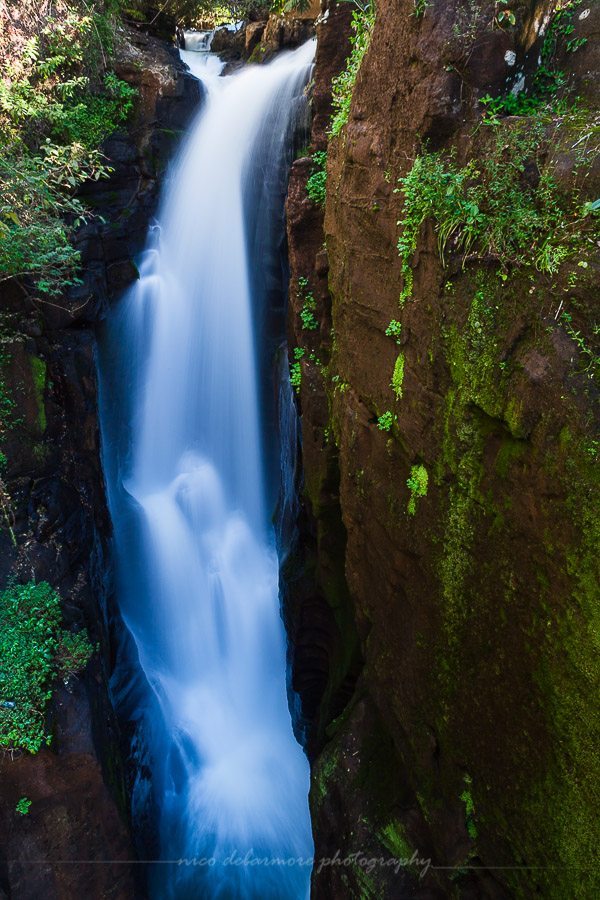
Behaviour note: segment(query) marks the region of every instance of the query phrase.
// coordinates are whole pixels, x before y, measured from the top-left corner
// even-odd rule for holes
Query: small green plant
[[[566,332],[576,345],[581,356],[582,364],[579,373],[584,374],[591,379],[596,379],[600,371],[600,355],[592,349],[579,330],[575,330],[572,325],[572,315],[565,310],[560,317]],[[593,326],[593,332],[595,339],[600,335],[600,324]]]
[[[311,294],[306,300],[300,312],[300,316],[303,329],[308,330],[318,330],[318,322],[314,314],[314,310],[316,306]],[[309,298],[312,298],[312,304]]]
[[[302,323],[302,327],[306,330],[316,330],[318,327],[318,323],[311,308],[310,308],[305,305],[301,311],[300,316]]]
[[[398,320],[392,319],[387,327],[385,333],[387,337],[393,338],[399,345],[402,329],[402,325]]]
[[[294,360],[290,366],[290,383],[297,394],[300,392],[302,377],[301,361],[305,355],[306,352],[304,348],[296,347],[293,352]]]
[[[321,207],[325,207],[327,175],[326,169],[327,161],[327,153],[324,151],[317,151],[312,155],[313,164],[315,169],[308,179],[306,186],[306,190],[309,197],[315,204]]]
[[[387,411],[378,417],[377,421],[377,425],[378,429],[384,432],[390,432],[393,426],[395,419],[395,417],[391,411]]]
[[[424,15],[427,8],[431,5],[429,0],[414,0],[414,11],[413,15],[417,18],[422,18]]]
[[[397,358],[395,364],[392,376],[391,385],[397,400],[401,399],[403,394],[404,370],[405,358],[403,353],[400,353]]]
[[[410,491],[410,495],[407,508],[409,515],[415,515],[416,511],[417,500],[426,496],[428,491],[428,472],[422,464],[412,465],[410,476],[407,480],[407,485]]]
[[[341,379],[340,375],[335,375],[330,379],[335,386],[333,391],[338,393],[343,394],[350,388],[350,383],[346,382]]]
[[[33,801],[26,797],[21,797],[16,804],[15,811],[19,814],[23,816],[28,815]]]
[[[317,307],[316,300],[313,293],[308,290],[308,280],[304,277],[299,277],[298,282],[299,287],[298,296],[303,300],[299,315],[302,323],[303,330],[313,331],[318,329],[319,324],[315,314]]]
[[[0,595],[0,748],[12,751],[20,749],[35,753],[52,739],[45,726],[45,712],[47,703],[51,699],[53,682],[59,677],[66,678],[84,669],[94,650],[85,630],[74,636],[61,627],[60,596],[45,582],[36,583],[32,581],[26,584],[10,584]]]
[[[475,808],[471,790],[472,780],[469,775],[464,775],[465,788],[459,797],[465,806],[465,825],[470,838],[473,840],[477,839],[478,833],[475,821]]]
[[[348,120],[354,86],[362,61],[369,46],[375,21],[375,6],[372,0],[367,0],[363,3],[357,2],[358,9],[353,12],[352,21],[351,53],[346,61],[345,69],[332,81],[332,99],[334,110],[331,125],[331,135],[338,135]]]

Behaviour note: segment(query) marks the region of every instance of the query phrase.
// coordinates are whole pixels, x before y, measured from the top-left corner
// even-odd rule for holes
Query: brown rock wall
[[[532,78],[550,3],[514,2],[515,28],[498,28],[495,4],[429,3],[420,19],[412,2],[381,1],[372,42],[358,75],[348,125],[328,146],[327,202],[323,237],[318,213],[303,191],[310,164],[299,160],[293,169],[288,211],[292,271],[290,325],[293,340],[320,361],[304,361],[301,394],[307,508],[315,518],[317,585],[323,585],[321,571],[343,570],[349,599],[337,641],[358,632],[364,667],[347,709],[327,728],[328,682],[319,714],[326,741],[316,758],[311,799],[318,857],[368,850],[400,856],[403,846],[455,871],[431,870],[417,888],[379,871],[370,880],[356,863],[314,874],[315,896],[422,896],[417,891],[472,897],[593,895],[595,826],[589,803],[597,760],[593,749],[595,664],[589,634],[596,616],[597,572],[592,502],[597,392],[568,333],[557,324],[562,303],[568,303],[581,334],[593,344],[598,268],[590,262],[578,284],[532,271],[511,271],[505,284],[492,260],[463,268],[459,259],[442,266],[432,225],[424,224],[414,258],[414,296],[400,309],[401,267],[396,246],[403,206],[394,188],[425,144],[432,150],[456,146],[460,159],[489,152],[489,133],[479,125],[482,95],[502,96],[521,75]],[[589,42],[559,61],[573,83],[590,85],[597,14],[583,2],[576,13],[574,35]],[[308,277],[318,303],[319,332],[303,332],[299,323],[298,277]],[[386,750],[375,780],[355,771],[356,759],[371,759],[370,736],[376,729]],[[426,468],[429,488],[410,515],[407,481],[416,465]],[[572,158],[560,138],[554,155],[557,177],[574,190]],[[403,396],[396,402],[390,384],[398,353],[404,356]],[[388,410],[397,418],[389,434],[377,428],[377,418]],[[402,322],[400,345],[384,333],[392,318]],[[599,183],[596,162],[587,174],[590,197]],[[323,486],[332,470],[340,473],[324,503]],[[315,96],[328,87],[317,66]],[[322,124],[313,147],[324,147]]]

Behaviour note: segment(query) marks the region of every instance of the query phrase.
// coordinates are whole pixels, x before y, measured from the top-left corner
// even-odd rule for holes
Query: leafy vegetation
[[[109,169],[99,150],[101,142],[124,122],[131,110],[135,92],[109,69],[115,38],[115,4],[100,0],[88,3],[83,0],[60,0],[47,8],[30,0],[18,4],[10,0],[0,39],[2,58],[0,65],[0,279],[31,277],[40,295],[53,296],[75,281],[80,256],[71,243],[72,235],[88,214],[75,193],[86,179],[107,177]]]
[[[508,7],[511,0],[496,0],[495,19],[496,23],[501,27],[510,26],[516,26],[516,17],[514,12]]]
[[[37,290],[48,296],[56,295],[67,285],[75,282],[79,263],[79,254],[69,240],[77,226],[86,221],[87,214],[81,201],[73,195],[73,190],[90,178],[97,179],[106,176],[107,170],[98,151],[89,151],[79,144],[60,146],[47,140],[36,153],[22,152],[13,147],[0,152],[0,281],[30,275],[35,276]]]
[[[475,819],[475,807],[471,791],[472,778],[468,775],[464,776],[465,787],[460,796],[465,808],[465,822],[468,833],[472,840],[476,839],[478,835]]]
[[[414,15],[418,18],[422,18],[426,10],[430,5],[430,0],[414,0]]]
[[[332,81],[332,99],[335,112],[332,118],[331,127],[331,135],[338,135],[348,120],[354,85],[364,56],[369,46],[375,21],[375,6],[373,0],[355,0],[356,9],[352,16],[352,27],[353,33],[351,41],[352,47],[350,55],[347,60],[345,69]]]
[[[415,515],[416,511],[417,499],[427,496],[429,479],[427,469],[421,464],[412,466],[410,475],[407,481],[407,485],[410,491],[410,495],[407,508],[409,515]]]
[[[291,13],[302,13],[310,7],[310,0],[164,0],[159,5],[148,0],[120,0],[119,5],[123,14],[128,19],[138,23],[148,23],[152,20],[157,21],[161,16],[163,21],[177,24],[182,27],[206,28],[230,22],[249,21],[258,13],[274,12],[281,15]]]
[[[326,198],[326,188],[327,174],[326,170],[327,158],[327,153],[323,151],[318,151],[313,154],[313,159],[315,170],[310,176],[307,181],[306,188],[309,198],[320,207],[324,207]]]
[[[392,319],[387,327],[385,332],[386,336],[390,337],[395,339],[396,343],[400,344],[400,338],[402,330],[402,325],[398,320]]]
[[[0,348],[0,469],[6,465],[6,457],[1,448],[5,437],[12,425],[14,419],[15,403],[12,397],[4,379],[1,375],[2,367],[6,361],[5,353]]]
[[[301,361],[306,352],[304,348],[296,347],[293,352],[294,358],[294,362],[291,363],[290,368],[290,383],[298,395],[299,391],[300,392],[302,377]]]
[[[471,259],[496,262],[503,268],[532,265],[541,272],[555,274],[567,258],[591,252],[598,237],[598,220],[594,205],[578,192],[563,192],[550,171],[541,161],[546,146],[543,125],[526,123],[520,126],[498,128],[486,153],[461,165],[457,165],[455,153],[422,153],[415,161],[409,173],[399,180],[404,199],[398,248],[402,263],[403,287],[400,298],[401,304],[412,295],[413,283],[412,259],[416,250],[422,224],[430,218],[436,224],[440,257],[444,263],[448,252],[463,255],[463,264]]]
[[[520,91],[514,88],[504,96],[497,97],[485,96],[481,101],[485,108],[484,124],[497,125],[500,116],[517,116],[530,115],[545,108],[558,112],[565,102],[565,89],[567,85],[567,76],[557,65],[558,52],[562,47],[568,52],[574,52],[586,43],[586,38],[573,38],[575,12],[582,4],[582,0],[563,0],[554,11],[546,31],[540,54],[540,60],[535,72],[530,89],[524,85]],[[506,8],[508,0],[500,0],[497,4],[496,20],[500,25],[515,24],[514,12]]]
[[[404,374],[405,358],[403,353],[399,353],[396,359],[390,384],[397,400],[402,399],[403,390]],[[400,339],[402,331],[402,324],[398,321],[392,318],[385,332],[386,336],[393,338],[398,346],[400,343]]]
[[[391,411],[387,411],[378,417],[377,422],[377,427],[382,431],[386,432],[390,432],[393,426],[395,419],[395,417]]]
[[[403,353],[400,353],[397,358],[395,364],[392,376],[391,385],[397,400],[402,399],[404,376],[404,372],[405,358]]]
[[[600,355],[590,346],[583,336],[580,330],[576,330],[572,325],[572,315],[567,311],[563,311],[560,318],[566,332],[575,343],[581,356],[581,364],[579,370],[580,374],[584,374],[591,379],[597,379],[600,374]],[[596,324],[593,328],[593,332],[595,339],[600,335],[600,325]]]
[[[300,317],[303,329],[313,331],[318,329],[318,321],[315,315],[317,304],[313,293],[308,290],[308,279],[301,277],[298,279],[299,287],[299,296],[303,301],[300,313]]]
[[[93,652],[86,630],[73,634],[61,627],[60,596],[47,582],[36,583],[32,581],[26,584],[10,584],[0,595],[0,749],[13,751],[20,749],[34,753],[52,740],[46,729],[45,716],[46,706],[52,695],[52,684],[57,678],[73,675],[85,668]]]
[[[25,797],[21,797],[18,801],[15,807],[15,811],[21,815],[25,816],[29,813],[32,802],[29,798]]]
[[[310,6],[310,0],[274,0],[270,7],[273,12],[278,12],[282,14],[297,12],[300,13],[305,12]]]

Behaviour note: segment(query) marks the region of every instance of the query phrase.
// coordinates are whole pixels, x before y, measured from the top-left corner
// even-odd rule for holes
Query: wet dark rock
[[[241,29],[235,32],[224,27],[217,30],[214,35],[211,46],[211,51],[219,55],[220,58],[229,62],[242,59],[245,48],[245,30]]]

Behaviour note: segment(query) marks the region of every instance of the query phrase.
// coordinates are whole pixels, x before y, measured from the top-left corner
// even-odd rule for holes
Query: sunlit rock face
[[[308,158],[295,162],[287,205],[292,275],[289,325],[296,344],[307,348],[300,391],[304,469],[305,567],[300,560],[290,604],[298,636],[295,672],[315,721],[315,760],[311,798],[317,858],[349,860],[345,867],[332,861],[313,874],[314,897],[376,896],[388,897],[561,895],[594,890],[590,860],[597,837],[591,786],[598,765],[591,734],[597,673],[592,642],[597,571],[592,505],[596,415],[586,364],[559,318],[566,307],[592,347],[598,274],[588,252],[596,239],[589,221],[581,241],[581,278],[509,269],[506,288],[494,260],[440,259],[434,222],[423,223],[413,260],[413,297],[399,308],[403,283],[397,244],[404,212],[398,182],[423,150],[456,151],[459,160],[485,159],[499,132],[482,123],[482,98],[507,96],[518,83],[530,90],[554,3],[510,3],[516,24],[501,28],[495,3],[429,3],[418,17],[413,3],[379,2],[373,38],[357,77],[348,124],[328,145],[326,215],[307,198],[306,181],[314,169]],[[583,184],[585,200],[600,195],[598,160],[586,150],[577,176],[577,155],[597,110],[597,5],[582,2],[573,15],[574,30],[559,38],[555,63],[577,95],[585,91],[587,111],[570,123],[558,115],[549,126],[552,177],[569,193]],[[327,98],[323,64],[338,73],[347,32],[331,3],[317,59],[314,94]],[[450,883],[442,872],[405,865],[399,875],[376,864],[367,872],[364,859],[410,858],[414,852],[440,866],[456,867]],[[306,279],[318,302],[319,329],[309,333],[302,329],[300,279]],[[412,467],[426,468],[429,488],[410,514]],[[399,353],[404,357],[402,396],[397,403],[391,384]],[[325,148],[322,104],[317,108],[312,149]],[[540,127],[536,116],[503,120],[503,127]],[[398,417],[390,434],[376,426],[385,410]],[[476,317],[478,290],[484,298],[488,325]],[[393,319],[402,325],[399,342],[385,333]],[[536,168],[525,166],[524,184],[536,184]],[[312,634],[320,651],[307,655],[305,641]],[[566,39],[580,41],[577,51],[567,50]],[[314,358],[326,364],[326,378]]]

